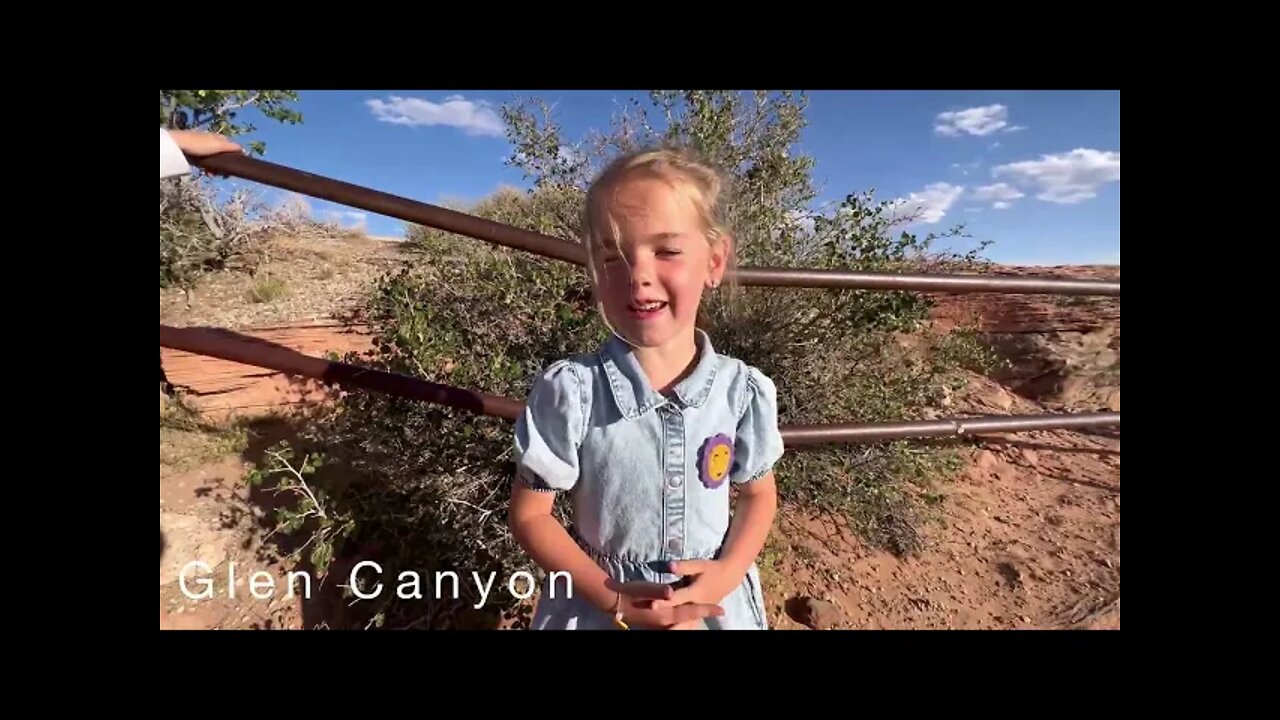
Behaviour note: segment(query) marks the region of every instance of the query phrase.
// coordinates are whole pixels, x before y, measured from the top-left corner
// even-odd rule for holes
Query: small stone
[[[827,630],[837,628],[843,623],[844,615],[835,603],[811,597],[796,597],[788,600],[786,610],[789,616],[797,622],[816,630]]]

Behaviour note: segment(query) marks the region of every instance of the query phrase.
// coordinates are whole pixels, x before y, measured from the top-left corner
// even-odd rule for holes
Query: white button
[[[674,488],[678,488],[682,483],[682,477],[679,475],[674,475],[669,479],[669,483],[670,487]]]

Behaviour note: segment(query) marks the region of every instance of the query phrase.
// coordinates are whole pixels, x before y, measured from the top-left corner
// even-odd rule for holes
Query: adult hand
[[[222,135],[203,131],[181,130],[170,130],[169,134],[184,154],[197,157],[204,157],[227,152],[242,152],[241,146]]]

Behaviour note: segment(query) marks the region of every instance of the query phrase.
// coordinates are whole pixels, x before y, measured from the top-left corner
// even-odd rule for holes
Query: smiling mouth
[[[629,311],[635,316],[643,318],[646,317],[652,317],[667,307],[668,303],[664,301],[650,301],[641,303],[632,303],[628,305]]]

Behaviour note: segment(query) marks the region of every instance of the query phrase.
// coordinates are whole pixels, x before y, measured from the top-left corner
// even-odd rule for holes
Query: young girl
[[[773,466],[784,453],[777,420],[775,385],[756,368],[716,352],[708,335],[694,326],[703,293],[719,287],[734,257],[733,241],[725,225],[723,181],[714,170],[680,151],[655,150],[630,154],[613,162],[587,192],[584,241],[597,305],[614,335],[596,352],[556,361],[536,379],[515,429],[516,473],[509,520],[516,540],[547,573],[532,625],[540,629],[662,628],[767,629],[766,617],[756,561],[777,510]],[[573,491],[573,529],[567,531],[552,515],[554,492]],[[739,489],[735,512],[730,514],[730,485]]]

